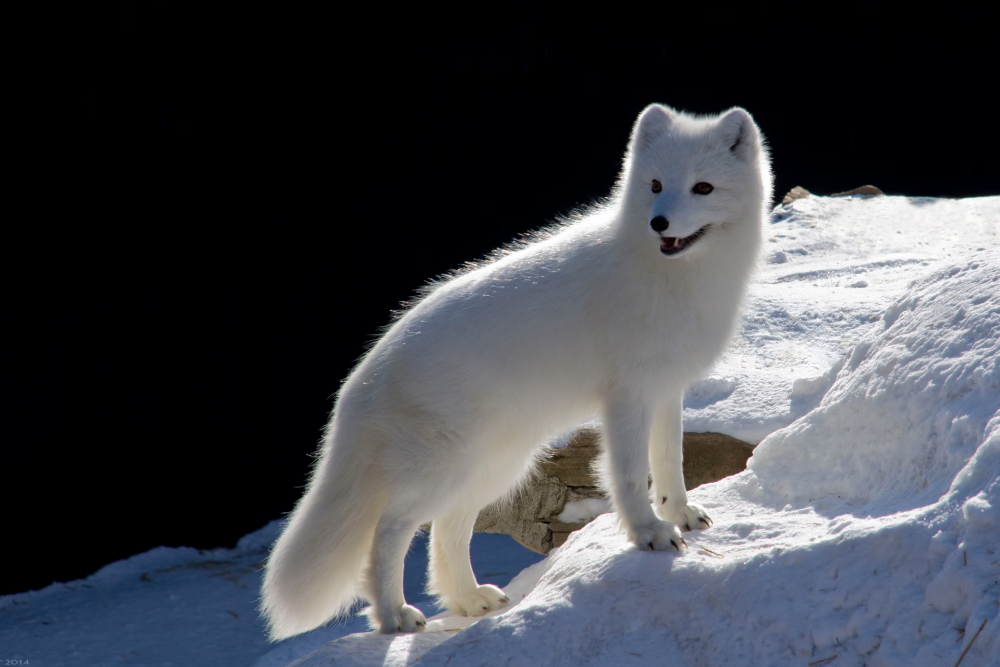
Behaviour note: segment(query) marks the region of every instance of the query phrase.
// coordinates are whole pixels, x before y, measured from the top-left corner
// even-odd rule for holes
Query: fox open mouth
[[[706,233],[710,225],[705,225],[693,234],[687,237],[682,238],[674,237],[661,237],[661,253],[668,256],[678,254],[691,246]]]

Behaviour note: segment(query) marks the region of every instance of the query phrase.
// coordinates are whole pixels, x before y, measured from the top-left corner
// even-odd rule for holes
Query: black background
[[[159,545],[226,546],[294,507],[338,385],[391,312],[423,282],[610,191],[634,116],[653,100],[701,114],[741,105],[752,113],[771,144],[778,200],[794,184],[824,195],[872,182],[888,193],[953,197],[997,194],[1000,124],[991,100],[997,66],[986,17],[912,9],[905,15],[843,6],[834,17],[764,6],[738,11],[648,6],[626,16],[455,12],[438,16],[377,6],[370,15],[249,7],[211,14],[191,5],[153,3],[89,14],[33,16],[7,26],[18,40],[5,68],[4,163],[14,168],[4,187],[4,330],[13,334],[3,353],[5,425],[2,448],[4,563],[0,594],[85,576],[105,564]]]

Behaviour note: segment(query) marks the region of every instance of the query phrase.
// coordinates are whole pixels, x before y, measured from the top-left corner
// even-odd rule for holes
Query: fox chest
[[[736,314],[737,303],[721,304],[717,300],[659,299],[628,314],[622,313],[609,322],[605,344],[621,365],[631,367],[636,371],[656,375],[666,374],[691,379],[705,372],[728,344]]]

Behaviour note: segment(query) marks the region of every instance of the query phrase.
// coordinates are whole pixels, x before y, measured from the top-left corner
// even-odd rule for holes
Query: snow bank
[[[685,431],[718,431],[753,444],[809,412],[818,404],[836,376],[837,365],[860,338],[878,327],[884,311],[905,291],[912,280],[973,253],[1000,245],[1000,196],[956,200],[912,197],[855,196],[851,197],[808,197],[776,208],[765,231],[763,267],[751,289],[740,331],[731,348],[709,376],[691,387],[686,397],[684,415]]]
[[[623,665],[632,656],[680,664],[803,664],[837,655],[835,665],[952,665],[985,619],[989,622],[966,657],[969,665],[1000,664],[1000,565],[1000,253],[990,252],[922,279],[888,309],[878,326],[861,340],[819,406],[806,417],[762,441],[747,472],[693,492],[694,499],[712,508],[715,528],[689,537],[690,549],[682,555],[636,552],[615,530],[611,516],[603,516],[557,551],[537,588],[512,612],[480,623],[422,656],[420,665],[495,665]]]
[[[746,473],[694,490],[693,500],[711,508],[716,527],[687,536],[690,548],[682,554],[638,552],[629,545],[606,514],[575,535],[534,570],[545,571],[537,586],[513,609],[482,621],[454,636],[344,638],[298,663],[360,665],[531,665],[617,665],[642,660],[683,665],[803,665],[830,658],[833,665],[953,665],[986,620],[963,664],[1000,666],[1000,307],[1000,252],[973,252],[968,262],[932,272],[892,302],[830,379],[832,386],[805,417],[761,442]]]

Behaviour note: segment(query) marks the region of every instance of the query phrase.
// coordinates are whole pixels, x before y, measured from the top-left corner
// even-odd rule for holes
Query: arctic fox
[[[688,502],[682,474],[682,399],[685,386],[707,370],[730,340],[748,279],[756,263],[772,185],[768,153],[752,117],[740,107],[712,117],[697,117],[652,104],[637,117],[616,187],[606,203],[435,284],[391,326],[352,372],[339,392],[311,480],[269,556],[260,604],[273,641],[310,630],[346,612],[358,597],[371,601],[370,622],[383,633],[419,631],[426,623],[424,614],[403,599],[403,561],[417,527],[431,520],[429,588],[452,613],[477,616],[508,604],[500,588],[477,583],[469,559],[469,541],[479,509],[507,493],[529,474],[547,440],[598,414],[603,420],[606,486],[628,539],[640,550],[681,550],[683,531],[712,525],[704,509]]]

